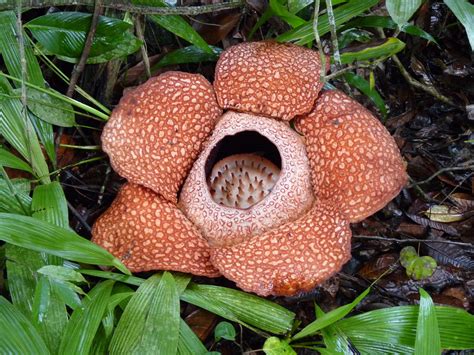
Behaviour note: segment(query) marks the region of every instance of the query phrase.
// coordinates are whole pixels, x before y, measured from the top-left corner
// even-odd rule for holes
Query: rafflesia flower
[[[116,172],[128,180],[111,206],[96,222],[93,231],[93,240],[119,258],[132,271],[173,270],[211,277],[222,275],[236,282],[240,288],[262,295],[291,295],[311,289],[337,272],[350,257],[350,223],[359,221],[374,213],[395,197],[406,182],[405,167],[396,144],[384,126],[366,109],[340,91],[321,91],[322,85],[319,79],[321,64],[318,52],[298,46],[265,41],[236,45],[223,52],[217,64],[213,86],[201,75],[178,72],[168,72],[152,79],[126,94],[121,100],[103,131],[102,142]]]

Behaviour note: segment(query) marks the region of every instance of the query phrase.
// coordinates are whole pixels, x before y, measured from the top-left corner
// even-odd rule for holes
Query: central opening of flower
[[[266,137],[255,131],[243,131],[233,135],[226,136],[216,144],[210,153],[206,161],[205,167],[206,179],[209,191],[214,201],[221,205],[234,208],[245,209],[249,208],[261,201],[272,191],[280,175],[281,165],[281,156],[276,146]]]

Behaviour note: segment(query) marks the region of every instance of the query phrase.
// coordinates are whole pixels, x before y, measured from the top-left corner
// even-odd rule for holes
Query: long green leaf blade
[[[415,355],[424,355],[441,354],[441,350],[440,337],[435,308],[432,300],[428,293],[424,290],[420,289],[420,301],[415,346]]]
[[[359,350],[368,353],[392,354],[397,353],[409,354],[414,352],[419,306],[401,306],[371,311],[355,316],[339,320],[336,324]],[[452,350],[472,349],[474,345],[474,316],[459,308],[440,306],[435,306],[441,342],[441,348]]]
[[[420,7],[424,0],[386,0],[386,7],[389,13],[392,18],[398,25],[402,25],[406,23],[413,15],[418,9]]]
[[[177,288],[171,273],[165,272],[161,278],[157,275],[152,276],[139,287],[135,294],[130,300],[118,324],[110,345],[110,352],[116,354],[142,353],[143,354],[176,354],[178,346],[180,321],[179,312],[179,300]]]
[[[178,349],[178,355],[203,355],[207,353],[207,349],[185,321],[181,319],[180,322]]]
[[[49,184],[38,186],[34,190],[32,202],[32,209],[33,217],[37,218],[63,228],[68,228],[69,224],[67,202],[61,186],[59,182],[56,181]]]
[[[0,239],[9,243],[37,251],[45,252],[65,258],[70,260],[92,264],[113,266],[125,273],[130,273],[122,263],[108,252],[95,244],[81,237],[74,232],[30,217],[22,216],[6,213],[0,213]]]
[[[30,166],[24,161],[3,148],[0,148],[0,165],[11,168],[25,171],[31,173],[33,172]]]
[[[292,329],[295,314],[282,307],[277,304],[262,298],[240,291],[218,286],[190,284],[186,290],[182,294],[181,299],[217,314],[232,321],[236,321],[245,325],[261,329],[276,334],[284,334]]]
[[[335,24],[338,26],[357,16],[378,3],[380,0],[368,0],[364,1],[354,0],[350,0],[350,1],[334,9]],[[294,41],[300,45],[306,45],[314,40],[313,24],[310,20],[309,22],[277,37],[276,40],[282,42]],[[329,20],[327,14],[320,16],[318,22],[318,30],[320,37],[330,32]]]
[[[62,340],[58,354],[88,354],[92,345],[93,340],[107,309],[108,304],[114,281],[108,280],[96,285],[88,294],[84,299],[82,307],[78,307],[73,313],[69,321]]]
[[[351,303],[333,310],[325,314],[308,325],[295,335],[291,338],[294,340],[300,339],[313,334],[317,331],[329,325],[334,323],[338,320],[346,316],[355,306],[359,304],[366,295],[370,292],[370,288],[368,288]]]
[[[474,51],[474,5],[466,0],[444,0],[444,3],[447,5],[464,27],[466,31],[472,51]]]
[[[20,312],[2,296],[0,296],[0,353],[5,354],[38,354],[42,355],[50,353],[44,342],[33,326],[24,315]]]

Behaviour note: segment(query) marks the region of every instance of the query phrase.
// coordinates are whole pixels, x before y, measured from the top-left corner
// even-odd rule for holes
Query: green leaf
[[[79,262],[101,265],[107,265],[116,267],[121,271],[125,273],[130,273],[121,262],[107,251],[95,244],[81,237],[72,231],[30,217],[22,216],[6,213],[0,213],[0,240],[19,246],[27,248],[32,250],[45,252],[71,260]]]
[[[350,345],[349,340],[341,330],[335,324],[331,324],[321,329],[321,334],[327,351],[331,354],[341,354],[341,355],[350,353]],[[323,317],[325,314],[318,305],[315,305],[316,315],[317,318]]]
[[[418,254],[416,250],[413,246],[405,246],[400,252],[400,264],[404,267],[406,268],[414,259],[418,257]]]
[[[108,280],[96,285],[88,294],[84,299],[82,307],[77,307],[72,314],[65,331],[58,354],[89,354],[92,342],[107,308],[114,281]]]
[[[177,36],[181,38],[198,47],[209,54],[214,54],[212,49],[199,34],[195,31],[193,27],[186,22],[182,17],[174,15],[151,15],[150,18],[159,25],[172,33]]]
[[[269,4],[271,9],[273,10],[273,14],[277,16],[288,24],[293,28],[300,26],[306,23],[306,21],[292,13],[279,1],[281,0],[270,0]]]
[[[207,350],[200,340],[192,330],[186,323],[182,318],[180,321],[180,333],[178,345],[178,355],[203,355],[207,353]]]
[[[450,9],[465,28],[472,51],[474,51],[474,5],[466,0],[444,0],[444,2]]]
[[[355,316],[339,320],[336,324],[349,338],[359,351],[363,353],[391,354],[396,353],[413,354],[415,343],[419,306],[399,306],[371,311]],[[442,349],[453,350],[472,349],[474,342],[474,316],[459,308],[439,306],[435,306],[436,315],[438,323]]]
[[[385,119],[387,115],[387,109],[384,101],[376,89],[370,89],[370,82],[359,76],[353,73],[349,72],[345,74],[344,73],[344,77],[349,84],[355,87],[372,100],[379,110]]]
[[[334,323],[344,317],[356,306],[365,298],[370,291],[370,288],[368,288],[351,303],[337,308],[325,314],[308,325],[299,332],[292,337],[292,341],[306,337],[313,334],[319,330],[325,327]]]
[[[2,335],[0,338],[0,353],[5,354],[48,354],[50,353],[44,342],[29,320],[3,297],[0,295],[0,334]]]
[[[54,96],[52,96],[43,91],[39,91],[32,88],[28,88],[27,93],[28,103],[28,107],[35,116],[42,120],[54,125],[65,127],[71,127],[75,125],[75,117],[72,105]],[[55,91],[59,96],[60,93],[48,88],[47,91]]]
[[[65,281],[70,281],[76,283],[87,283],[86,279],[82,275],[82,274],[72,269],[63,266],[53,265],[46,265],[39,269],[37,272],[43,275],[50,277],[54,279]]]
[[[231,323],[223,321],[222,321],[215,327],[214,332],[214,337],[216,342],[220,341],[222,339],[230,340],[231,341],[235,341],[236,336],[236,332],[234,327]]]
[[[391,37],[384,40],[382,44],[378,44],[374,46],[369,46],[361,50],[357,51],[345,52],[341,54],[341,63],[345,64],[349,64],[355,61],[365,61],[389,57],[399,52],[405,48],[405,43],[396,38]]]
[[[48,168],[32,123],[28,114],[24,114],[22,102],[16,98],[10,98],[13,93],[13,89],[9,83],[5,78],[0,76],[0,134],[21,154],[23,158],[29,162],[35,175],[40,178],[43,183],[47,183],[50,181]]]
[[[433,274],[436,269],[437,265],[436,260],[429,256],[421,256],[423,257],[418,257],[414,259],[407,265],[406,270],[407,275],[415,280],[420,280],[428,278],[433,275]]]
[[[424,0],[386,0],[386,7],[389,13],[392,18],[398,25],[402,25],[406,23],[413,15],[418,9],[420,7]]]
[[[6,68],[11,75],[20,78],[22,77],[22,70],[20,58],[20,52],[18,40],[17,19],[14,13],[9,11],[0,13],[0,53],[2,53]],[[26,80],[42,88],[46,87],[41,69],[32,49],[30,44],[26,39],[26,34],[23,30],[24,39],[24,51],[26,62]],[[38,134],[51,161],[55,162],[56,158],[55,155],[53,130],[51,125],[41,121],[35,117],[31,117],[32,123]],[[21,82],[16,82],[15,87],[21,87]]]
[[[68,210],[66,198],[59,182],[55,181],[54,182],[44,185],[37,186],[33,193],[32,206],[32,216],[60,227],[67,229],[69,228]]]
[[[200,48],[205,52],[211,54],[214,52],[211,48],[186,20],[179,16],[175,15],[152,15],[148,17],[159,25],[175,35],[182,38],[192,44]],[[164,0],[132,0],[133,5],[139,5],[159,7],[167,7],[169,6]]]
[[[60,56],[72,58],[80,58],[90,26],[92,18],[92,14],[77,12],[57,12],[38,17],[27,23],[24,27],[29,29],[35,38],[49,53]],[[114,52],[113,58],[123,57],[133,53],[139,49],[141,42],[127,31],[132,27],[129,23],[118,19],[100,16],[89,55],[88,64],[95,60],[97,62],[96,58]]]
[[[432,300],[428,293],[424,290],[420,288],[420,301],[415,346],[415,355],[424,355],[441,354],[442,351],[440,341],[440,337],[435,308]]]
[[[336,26],[339,26],[362,13],[379,2],[379,0],[368,0],[364,1],[356,0],[351,0],[346,3],[334,9],[334,14]],[[276,40],[282,42],[294,41],[300,45],[306,45],[314,40],[313,24],[312,21],[304,24],[277,37]],[[328,15],[325,14],[318,17],[318,32],[321,37],[330,31]]]
[[[29,195],[30,184],[29,180],[24,179],[20,179],[6,180],[0,178],[0,212],[5,212],[18,214],[23,215],[29,215],[31,212],[31,198]]]
[[[8,72],[12,75],[20,78],[22,75],[21,64],[19,60],[20,56],[19,45],[17,39],[17,18],[14,12],[10,11],[0,12],[0,52],[2,55]],[[44,87],[45,83],[41,69],[31,47],[27,41],[25,41],[25,54],[27,74],[26,72],[27,80],[39,86]]]
[[[189,285],[181,294],[181,300],[205,309],[221,316],[226,319],[240,323],[248,327],[261,329],[276,334],[284,334],[292,329],[295,315],[294,313],[275,303],[265,299],[240,291],[223,287],[207,285],[198,285],[190,282]],[[82,274],[111,279],[137,286],[143,284],[144,280],[140,278],[132,276],[122,275],[115,273],[96,270],[79,270]]]
[[[297,13],[314,2],[313,0],[288,0],[288,9],[292,14],[296,14]]]
[[[180,322],[179,311],[179,300],[178,293],[175,282],[172,276],[169,272],[165,272],[161,278],[156,275],[152,276],[141,285],[129,302],[118,324],[110,345],[110,352],[116,354],[142,353],[145,354],[176,354],[178,346]]]
[[[3,148],[0,147],[0,165],[2,166],[11,168],[25,171],[30,173],[34,173],[33,172],[30,166],[24,161],[11,153],[7,150]]]
[[[350,21],[345,25],[343,29],[350,29],[354,27],[358,27],[379,28],[377,27],[392,29],[397,29],[397,24],[388,16],[363,16]],[[400,26],[400,30],[411,35],[418,36],[427,40],[436,43],[438,46],[438,43],[433,36],[417,26],[406,23]]]
[[[191,283],[181,296],[182,300],[207,310],[229,320],[234,321],[249,327],[253,327],[276,334],[284,334],[291,330],[293,325],[295,314],[281,306],[268,300],[240,291],[218,286],[204,285],[199,285]]]
[[[265,342],[263,346],[263,350],[266,355],[295,355],[297,354],[290,345],[287,340],[280,339],[277,337],[269,337]]]
[[[153,72],[160,68],[171,65],[205,62],[210,61],[217,61],[219,55],[222,51],[222,49],[214,46],[211,46],[213,53],[209,53],[196,46],[190,46],[175,50],[166,54],[160,61],[151,68],[152,72]]]

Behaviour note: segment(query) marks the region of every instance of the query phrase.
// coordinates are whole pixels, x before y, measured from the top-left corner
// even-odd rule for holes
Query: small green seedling
[[[420,280],[428,278],[433,274],[437,266],[436,261],[432,257],[428,256],[424,256],[420,257],[413,246],[407,246],[401,250],[400,255],[400,262],[403,267],[405,267],[407,275],[411,278],[415,280]]]

